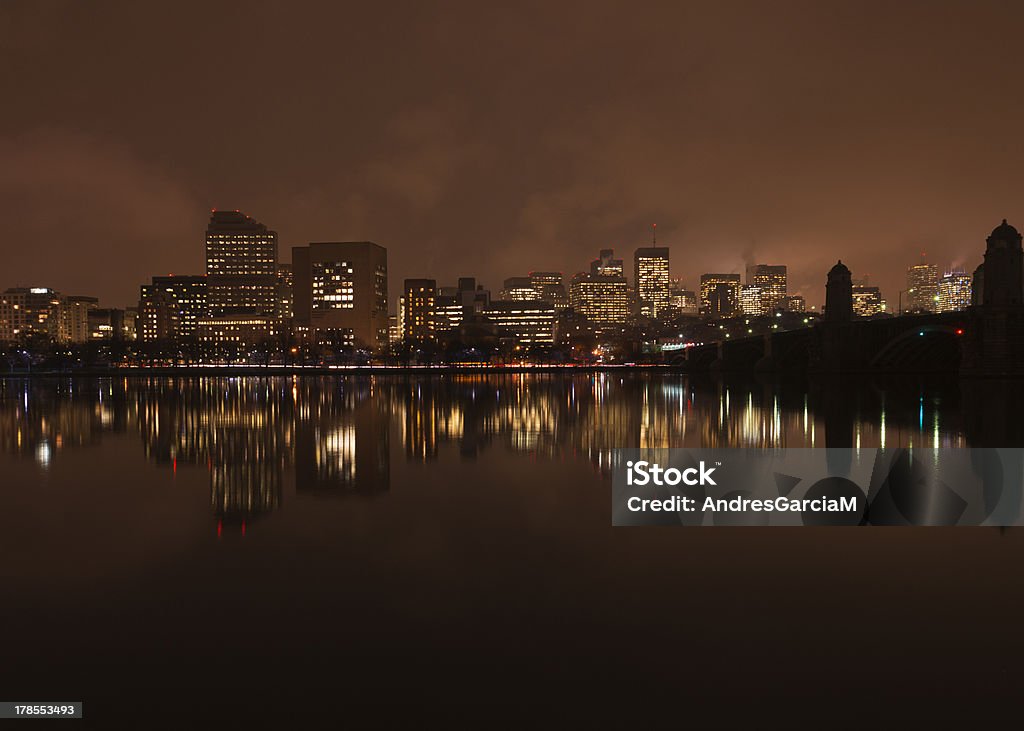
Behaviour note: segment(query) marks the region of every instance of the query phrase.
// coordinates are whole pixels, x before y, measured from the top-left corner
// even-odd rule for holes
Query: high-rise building
[[[787,295],[782,302],[783,311],[790,312],[802,313],[806,311],[806,303],[805,298],[801,295]]]
[[[546,272],[536,271],[530,273],[530,279],[539,299],[553,303],[556,312],[565,310],[569,307],[569,303],[562,272]]]
[[[675,279],[671,281],[670,290],[670,307],[672,312],[678,316],[687,316],[691,317],[699,315],[699,299],[694,291],[686,289],[680,279]]]
[[[139,319],[136,325],[139,339],[144,341],[167,340],[190,338],[196,335],[199,321],[205,317],[207,310],[207,280],[206,276],[186,275],[153,276],[151,284],[140,287]]]
[[[465,319],[466,313],[473,311],[472,304],[466,305],[457,287],[441,287],[435,300],[434,315],[435,331],[438,335],[451,333],[457,330]]]
[[[938,273],[936,265],[923,263],[907,268],[907,304],[903,311],[910,312],[935,312],[938,304]]]
[[[739,274],[708,273],[701,275],[700,286],[701,309],[705,315],[714,319],[734,316],[740,312],[740,303],[739,299],[741,283],[741,278]]]
[[[0,297],[0,341],[11,342],[22,340],[29,337],[45,337],[55,341],[61,339],[62,322],[60,293],[52,289],[43,287],[9,288]]]
[[[886,304],[881,295],[880,288],[873,286],[869,286],[865,284],[852,285],[853,311],[854,315],[860,317],[870,317],[885,312]]]
[[[512,277],[504,280],[502,292],[502,299],[520,301],[542,299],[535,288],[531,277]]]
[[[279,311],[278,273],[278,238],[276,233],[250,217],[237,211],[213,210],[206,233],[206,269],[208,288],[209,317],[234,316],[242,314],[276,317]]]
[[[670,294],[669,257],[669,248],[653,246],[637,248],[634,255],[635,270],[635,284],[640,314],[652,318],[664,317],[668,313]]]
[[[61,303],[61,318],[62,318],[60,339],[65,342],[78,343],[87,342],[90,338],[90,329],[89,318],[90,312],[99,307],[98,298],[85,296],[64,296]]]
[[[592,262],[590,274],[580,273],[573,278],[570,288],[570,301],[574,311],[602,329],[624,324],[628,314],[629,302],[628,285],[622,273],[622,262],[613,258],[613,251],[609,249],[600,251],[600,258]]]
[[[404,323],[405,311],[405,299],[404,295],[399,295],[395,318],[395,322],[397,329],[397,333],[392,335],[392,342],[400,342],[403,340],[405,331]]]
[[[513,338],[517,344],[525,346],[538,345],[551,345],[554,341],[554,323],[555,313],[553,305],[549,302],[534,299],[534,300],[493,300],[484,311],[485,316],[494,324],[500,334]]]
[[[435,340],[436,336],[435,312],[437,293],[436,279],[406,279],[404,285],[404,335],[406,340],[416,342],[426,342]]]
[[[751,284],[741,285],[740,296],[740,307],[741,311],[744,316],[758,316],[766,314],[766,309],[764,306],[764,294],[760,286]]]
[[[328,335],[331,342],[343,342],[374,350],[386,349],[389,341],[387,297],[388,285],[386,249],[372,242],[327,242],[292,248],[293,312],[296,324],[311,329],[319,341]]]
[[[938,284],[938,296],[937,311],[946,312],[964,310],[971,306],[972,298],[972,277],[962,270],[952,270],[944,273]]]
[[[782,301],[787,295],[787,267],[783,265],[756,264],[747,267],[747,284],[759,287],[761,291],[762,308],[765,313],[772,313],[782,308]]]
[[[278,297],[278,318],[282,320],[291,320],[294,314],[294,278],[291,264],[278,263],[278,279],[277,283]]]
[[[620,259],[614,259],[614,249],[602,249],[599,253],[599,258],[591,261],[591,275],[598,276],[613,276],[624,277],[623,261]]]

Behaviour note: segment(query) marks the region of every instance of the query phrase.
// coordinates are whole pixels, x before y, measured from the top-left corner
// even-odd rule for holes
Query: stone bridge
[[[958,373],[965,368],[965,352],[974,342],[975,325],[972,311],[871,319],[855,319],[844,323],[823,322],[807,328],[727,340],[686,349],[675,362],[693,371],[756,372],[907,373]]]

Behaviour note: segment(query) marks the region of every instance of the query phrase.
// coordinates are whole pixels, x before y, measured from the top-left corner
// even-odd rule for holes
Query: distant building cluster
[[[292,247],[290,265],[280,261],[278,233],[238,210],[213,210],[205,233],[205,273],[157,275],[141,286],[138,304],[121,309],[102,308],[96,297],[63,294],[47,287],[11,288],[0,294],[0,342],[14,343],[41,339],[58,344],[137,340],[142,343],[190,343],[212,349],[229,346],[240,350],[270,343],[276,350],[315,348],[360,350],[378,354],[401,347],[442,347],[451,343],[485,343],[517,350],[555,347],[584,336],[605,342],[623,336],[629,326],[657,336],[683,322],[758,318],[811,311],[802,295],[790,293],[786,265],[750,263],[743,272],[704,273],[693,290],[671,274],[669,248],[652,243],[634,250],[630,282],[623,260],[611,249],[602,249],[587,269],[566,279],[561,272],[535,271],[506,278],[495,296],[473,277],[461,277],[450,287],[428,278],[406,279],[397,303],[389,303],[387,249],[370,241],[327,241]],[[900,313],[963,310],[972,302],[972,277],[959,269],[939,276],[936,265],[921,263],[907,269],[907,288],[900,292]],[[864,282],[852,285],[853,316],[876,317],[889,312],[879,289]]]

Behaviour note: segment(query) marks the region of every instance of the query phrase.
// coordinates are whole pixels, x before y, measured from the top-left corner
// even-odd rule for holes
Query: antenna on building
[[[657,228],[657,224],[653,222],[652,227],[652,246],[656,247],[657,243],[656,240]]]

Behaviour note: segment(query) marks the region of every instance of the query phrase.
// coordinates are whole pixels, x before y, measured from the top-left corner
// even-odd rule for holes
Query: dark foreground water
[[[609,450],[629,446],[1023,446],[1020,383],[829,382],[806,384],[694,381],[675,374],[606,374],[403,377],[0,380],[0,700],[82,700],[91,723],[186,727],[211,714],[226,722],[272,717],[283,728],[312,728],[429,718],[436,707],[482,725],[523,714],[539,726],[652,717],[680,725],[749,715],[755,728],[815,718],[819,728],[841,727],[863,713],[877,726],[936,717],[976,722],[1019,713],[1017,695],[1024,682],[1024,531],[985,529],[611,529]]]

